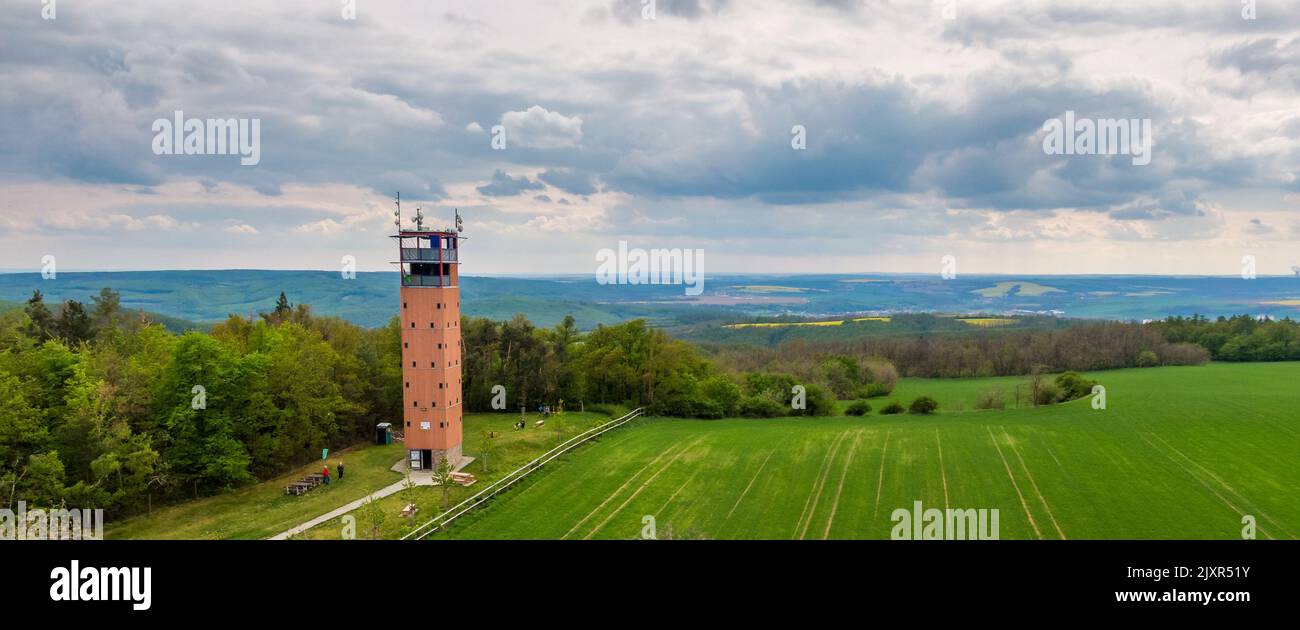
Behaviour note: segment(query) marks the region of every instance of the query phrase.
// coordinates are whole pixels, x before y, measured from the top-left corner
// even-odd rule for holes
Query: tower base
[[[447,449],[408,449],[408,464],[411,470],[434,470],[442,459],[447,458],[453,468],[458,466],[462,457],[461,444]]]

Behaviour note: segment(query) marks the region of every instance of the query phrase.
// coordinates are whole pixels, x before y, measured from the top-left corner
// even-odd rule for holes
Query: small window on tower
[[[434,328],[435,326],[434,322],[431,322],[430,324],[430,328]]]
[[[405,348],[409,348],[409,343],[407,342],[403,342],[403,347]]]
[[[405,387],[409,389],[410,385],[410,382],[406,382],[405,385]]]
[[[418,407],[418,401],[413,401],[413,407]]]
[[[403,309],[406,309],[407,307],[407,303],[405,302],[403,302]]]

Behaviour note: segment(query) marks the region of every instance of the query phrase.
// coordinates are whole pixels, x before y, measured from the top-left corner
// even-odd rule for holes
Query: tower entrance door
[[[415,449],[409,451],[409,465],[412,470],[432,470],[432,449]]]

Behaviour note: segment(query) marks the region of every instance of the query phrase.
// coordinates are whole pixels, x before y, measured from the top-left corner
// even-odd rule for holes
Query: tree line
[[[205,332],[171,333],[145,316],[123,311],[117,293],[104,289],[90,308],[71,300],[52,310],[37,291],[22,309],[0,313],[0,505],[10,506],[20,499],[35,505],[103,508],[113,517],[146,511],[156,502],[192,497],[271,477],[320,457],[321,448],[350,446],[372,434],[374,423],[399,417],[401,407],[399,329],[395,318],[391,325],[369,331],[333,317],[314,317],[307,305],[292,306],[282,294],[275,308],[253,321],[234,316]]]
[[[835,395],[824,379],[802,379],[780,370],[753,370],[744,374],[727,369],[702,354],[696,346],[674,338],[638,319],[579,333],[571,316],[552,328],[536,328],[522,315],[503,323],[481,318],[463,319],[463,399],[468,411],[492,411],[498,385],[506,391],[505,409],[534,409],[542,405],[572,409],[610,409],[609,405],[647,407],[653,414],[683,417],[716,418],[733,416],[826,415],[833,411]],[[848,388],[863,388],[867,377],[857,369],[841,371],[839,385]],[[795,384],[805,389],[798,394]]]
[[[1169,342],[1193,343],[1205,348],[1213,360],[1232,361],[1269,361],[1300,360],[1300,323],[1290,318],[1275,320],[1262,320],[1246,315],[1211,319],[1198,315],[1190,317],[1173,317],[1151,323],[1151,327],[1161,332]]]
[[[336,449],[367,440],[377,422],[400,420],[403,396],[399,318],[380,328],[364,329],[337,318],[315,316],[307,305],[292,305],[282,292],[272,309],[253,319],[232,315],[206,332],[171,333],[144,314],[123,310],[118,293],[105,289],[87,305],[72,300],[51,308],[38,291],[20,308],[0,313],[0,507],[22,500],[36,506],[102,507],[112,519],[147,511],[156,503],[194,498],[272,477],[319,458],[322,448]],[[464,403],[469,411],[492,411],[496,385],[508,392],[508,409],[566,405],[568,409],[643,406],[660,415],[713,418],[730,416],[825,415],[834,411],[835,390],[785,373],[736,374],[702,355],[696,348],[638,320],[579,333],[571,316],[553,328],[539,328],[520,315],[506,322],[462,317]],[[839,388],[861,388],[866,374],[841,365],[823,376]]]
[[[1060,330],[1012,331],[955,336],[865,337],[852,340],[827,342],[791,341],[775,347],[745,347],[717,346],[709,348],[720,362],[740,371],[763,369],[778,365],[797,373],[809,373],[829,356],[838,356],[862,363],[877,360],[892,364],[902,375],[912,377],[973,377],[1026,375],[1038,372],[1089,371],[1151,365],[1186,365],[1203,363],[1210,358],[1210,352],[1198,343],[1165,335],[1158,326],[1121,322],[1093,322],[1077,324]]]
[[[142,313],[126,312],[117,293],[105,288],[87,304],[69,300],[52,308],[38,291],[20,308],[0,313],[0,507],[24,500],[34,505],[103,507],[113,518],[146,511],[156,502],[189,498],[272,477],[318,458],[322,448],[336,449],[367,440],[378,422],[399,420],[402,407],[400,327],[396,316],[386,326],[367,330],[337,318],[315,316],[308,305],[292,305],[283,293],[270,310],[253,319],[232,315],[206,332],[171,333]],[[961,336],[875,337],[824,343],[793,341],[777,347],[697,347],[637,319],[580,333],[571,316],[552,328],[536,327],[524,316],[505,321],[463,317],[463,401],[468,412],[565,407],[615,411],[615,407],[643,406],[656,415],[709,418],[832,414],[837,399],[866,399],[890,394],[899,376],[942,377],[1025,375],[1152,365],[1187,365],[1209,360],[1276,360],[1300,358],[1300,327],[1294,321],[1263,322],[1248,318],[1172,318],[1149,324],[1098,322],[1058,329]],[[1073,381],[1043,387],[1043,400],[1079,395],[1084,385]]]

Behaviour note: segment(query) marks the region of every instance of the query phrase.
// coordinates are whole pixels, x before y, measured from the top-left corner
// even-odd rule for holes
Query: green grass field
[[[317,488],[301,496],[286,496],[283,489],[286,484],[321,469],[321,462],[309,464],[276,479],[213,496],[153,510],[152,514],[106,524],[105,539],[244,539],[269,537],[402,479],[401,475],[388,469],[406,455],[401,443],[383,446],[361,446],[330,454],[329,461],[333,472],[335,462],[342,460],[345,465],[345,480]]]
[[[513,425],[519,416],[515,413],[465,414],[463,453],[476,458],[464,470],[475,475],[479,481],[469,487],[451,486],[447,501],[452,505],[474,494],[492,482],[554,447],[564,439],[610,419],[608,415],[596,413],[566,412],[561,422],[554,414],[541,429],[533,425],[541,417],[534,413],[527,416],[527,430],[515,431]],[[422,487],[403,491],[376,501],[379,511],[369,513],[359,510],[353,514],[357,519],[358,538],[373,538],[373,525],[369,520],[371,514],[379,515],[378,538],[398,538],[410,528],[440,511],[443,497],[439,488]],[[296,537],[302,539],[336,539],[341,538],[344,527],[340,517],[319,525]],[[484,429],[498,434],[494,448],[486,462],[483,456]],[[414,503],[420,510],[414,519],[402,519],[399,514],[407,503]],[[301,522],[329,511],[336,505],[302,518]]]
[[[683,420],[647,419],[620,430],[535,475],[530,483],[507,493],[434,538],[623,539],[640,537],[644,515],[654,515],[659,538],[813,539],[889,538],[892,511],[922,501],[925,508],[999,509],[1002,539],[1241,539],[1243,514],[1255,517],[1258,538],[1293,539],[1300,528],[1300,362],[1122,370],[1090,374],[1107,388],[1108,409],[1094,411],[1086,399],[1051,407],[969,412],[976,394],[995,385],[1011,391],[1018,379],[904,380],[892,397],[871,401],[877,409],[889,400],[928,394],[941,401],[941,414],[930,417],[869,415],[863,418]]]
[[[154,510],[152,514],[106,524],[105,539],[245,539],[270,537],[403,479],[402,475],[389,468],[405,458],[406,451],[400,442],[384,446],[365,445],[330,454],[331,471],[340,458],[345,465],[345,481],[322,486],[300,496],[286,496],[282,490],[287,483],[320,469],[321,463],[312,463],[275,479],[224,493]],[[557,444],[559,430],[570,436],[608,419],[605,414],[569,412],[562,428],[553,421],[540,430],[531,426],[539,416],[529,415],[529,430],[514,432],[511,425],[519,416],[511,414],[467,414],[464,453],[479,458],[465,470],[489,481],[528,461]],[[396,516],[407,499],[425,507],[424,515],[435,509],[442,496],[426,486],[413,497],[404,491],[379,501],[385,513],[394,515],[382,529],[386,536],[395,536],[406,522]],[[498,444],[485,472],[482,454],[483,428],[499,432]],[[299,538],[338,538],[341,527],[337,518],[310,531]],[[484,486],[476,484],[467,488],[454,487],[450,495],[458,501]]]

